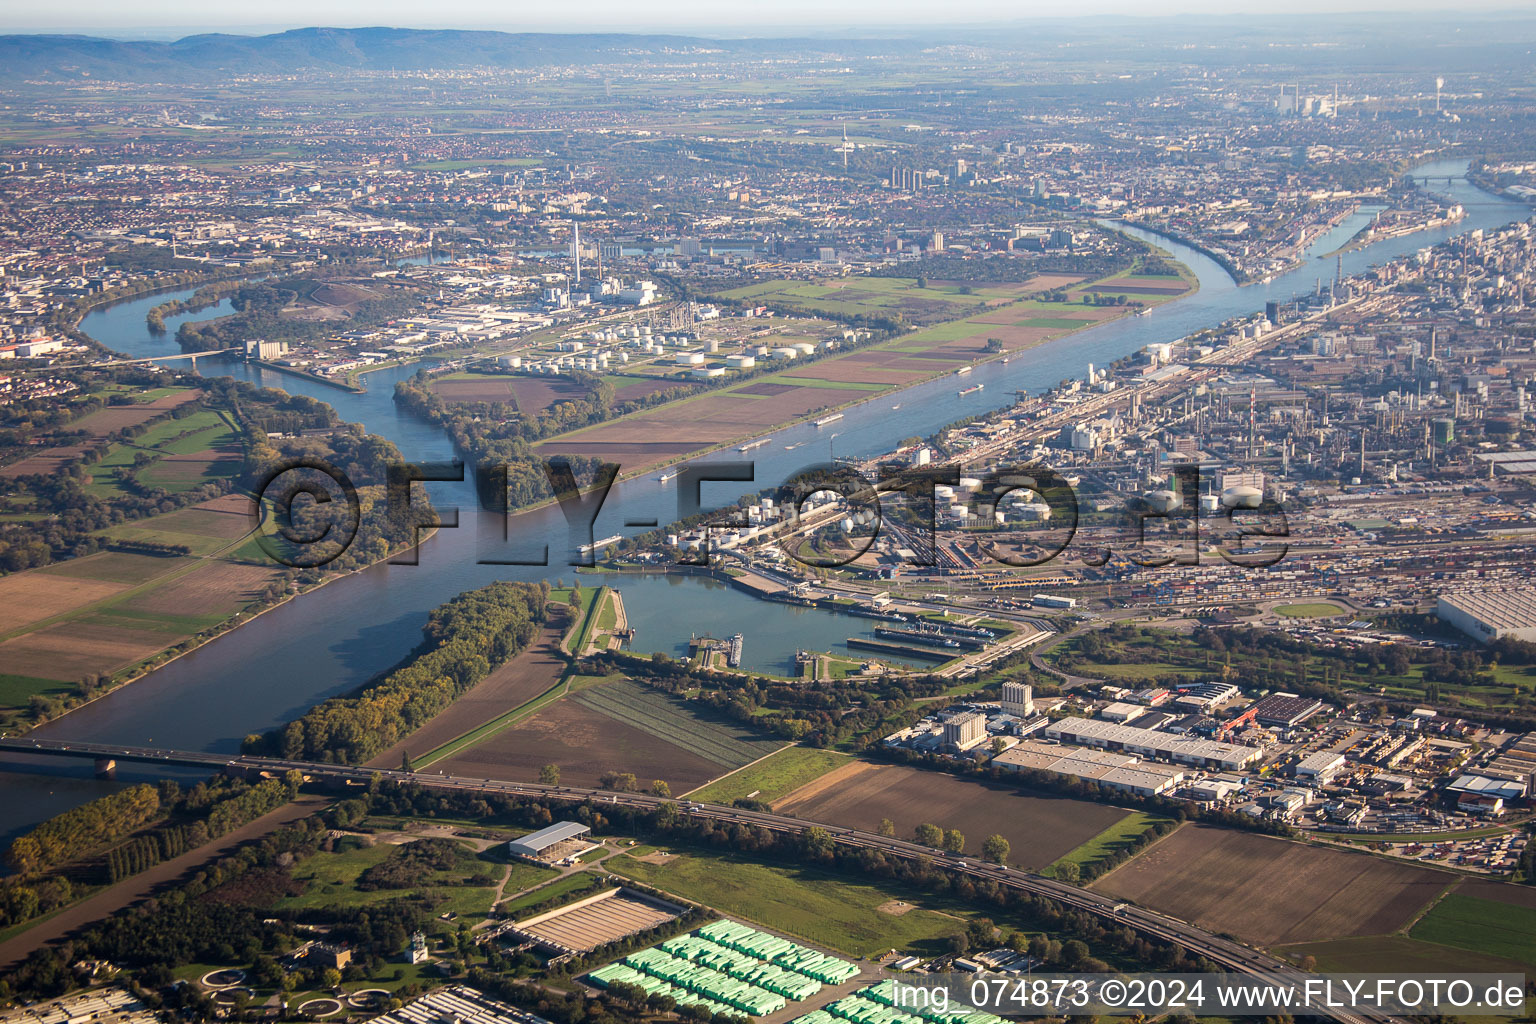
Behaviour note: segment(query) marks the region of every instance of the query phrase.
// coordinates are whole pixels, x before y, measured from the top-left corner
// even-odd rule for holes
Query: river
[[[377,565],[294,600],[38,731],[48,737],[234,753],[245,735],[288,722],[322,699],[349,691],[398,661],[418,642],[427,611],[463,591],[500,579],[571,578],[565,520],[554,506],[519,515],[510,524],[518,553],[548,541],[552,563],[548,568],[483,565],[477,561],[496,554],[502,525],[477,513],[469,484],[429,484],[437,509],[460,508],[461,528],[443,530],[422,548],[419,566]],[[1267,284],[1238,288],[1217,263],[1187,247],[1133,228],[1128,231],[1172,253],[1199,277],[1200,291],[1143,317],[1126,317],[975,369],[966,382],[986,384],[985,391],[960,399],[948,377],[848,408],[839,422],[819,430],[809,423],[775,432],[773,441],[744,456],[730,448],[705,461],[752,459],[756,482],[705,484],[705,505],[777,483],[828,455],[865,456],[887,450],[904,436],[925,435],[966,414],[1007,406],[1014,390],[1040,391],[1156,342],[1167,342],[1313,289],[1317,278],[1332,279],[1335,251],[1373,216],[1363,209],[1314,242],[1308,264]],[[872,634],[873,620],[762,602],[699,578],[605,577],[624,593],[639,649],[679,653],[691,633],[744,634],[746,667],[784,672],[798,647],[837,648],[844,637]],[[229,361],[198,360],[199,372],[234,376],[324,400],[344,418],[391,439],[413,461],[449,461],[454,455],[442,431],[399,412],[391,399],[394,383],[415,371],[398,367],[366,375],[367,393],[353,394],[314,381]],[[51,814],[108,791],[112,783],[94,780],[84,762],[50,764],[46,774],[0,772],[7,798],[0,810],[0,841]],[[1469,211],[1462,223],[1374,244],[1342,256],[1346,276],[1474,228],[1492,228],[1530,215],[1529,207],[1491,196],[1458,179],[1445,191]],[[139,358],[178,352],[173,333],[183,319],[203,319],[227,311],[221,307],[169,319],[164,337],[148,332],[143,314],[170,295],[134,299],[87,315],[81,328],[110,348]],[[677,489],[649,474],[614,486],[594,527],[597,538],[626,533],[626,520],[675,520]],[[1465,161],[1441,161],[1419,167],[1416,176],[1461,175]],[[162,775],[124,766],[117,784]]]

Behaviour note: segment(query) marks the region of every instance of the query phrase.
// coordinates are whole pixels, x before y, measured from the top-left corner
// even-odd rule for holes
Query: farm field
[[[217,553],[237,545],[248,529],[245,497],[228,495],[167,514],[112,527],[103,534],[115,540],[185,545],[193,550],[193,557],[107,550],[2,578],[0,584],[0,658],[10,682],[0,689],[0,707],[23,707],[31,693],[59,692],[85,675],[120,671],[221,622],[248,606],[279,574],[277,565],[243,563]]]
[[[517,781],[536,781],[541,767],[552,762],[560,767],[562,784],[595,788],[606,771],[633,772],[645,786],[655,779],[665,779],[676,793],[686,791],[722,774],[718,766],[688,750],[660,740],[636,728],[620,724],[569,699],[559,700],[470,748],[434,763],[435,767],[452,774]]]
[[[169,419],[155,425],[136,437],[110,445],[97,461],[88,466],[92,481],[85,490],[99,497],[130,494],[132,490],[117,474],[133,470],[137,462],[146,458],[153,460],[138,469],[135,476],[143,486],[163,489],[172,493],[190,490],[214,479],[233,476],[239,471],[242,460],[242,435],[226,417],[215,411],[204,410],[179,419]]]
[[[55,474],[67,464],[76,460],[89,448],[85,445],[60,445],[44,448],[30,453],[18,460],[0,467],[0,479],[13,479],[17,477],[43,474],[48,475]]]
[[[1536,908],[1484,898],[1459,889],[1448,894],[1411,927],[1409,935],[1413,939],[1519,962],[1527,967],[1536,966]]]
[[[1026,795],[1010,787],[966,780],[942,773],[855,760],[775,802],[775,811],[875,832],[884,817],[894,822],[897,837],[910,838],[916,826],[926,822],[961,831],[967,839],[967,851],[979,851],[984,840],[995,832],[1010,840],[1010,865],[1038,871],[1097,836],[1127,816],[1127,811],[1106,805],[1063,798]]]
[[[558,764],[564,785],[597,786],[606,772],[632,772],[643,787],[658,779],[666,781],[674,793],[684,793],[785,744],[747,731],[736,724],[698,714],[682,702],[620,679],[572,688],[572,693],[550,702],[535,713],[433,764],[447,773],[519,781],[535,781],[543,764]]]
[[[601,457],[632,473],[696,452],[746,439],[807,416],[952,372],[958,366],[988,359],[1000,352],[1016,352],[1130,312],[1126,306],[1084,304],[1080,278],[1054,277],[1021,282],[967,285],[933,281],[919,289],[916,279],[868,277],[822,281],[770,280],[719,293],[724,297],[761,302],[811,315],[900,314],[921,328],[881,344],[798,364],[791,362],[771,377],[714,390],[542,441],[535,447],[541,454]],[[1191,287],[1182,277],[1148,277],[1164,290],[1137,298],[1147,304],[1176,297]],[[1067,302],[1049,302],[1028,296],[1057,287],[1068,287]],[[1140,279],[1125,276],[1126,287],[1109,291],[1128,293]],[[785,335],[763,340],[772,345],[796,340]]]
[[[1114,852],[1125,847],[1138,838],[1150,827],[1161,821],[1172,823],[1170,819],[1140,811],[1132,811],[1122,819],[1051,864],[1044,873],[1053,874],[1059,865],[1070,862],[1085,867]]]
[[[11,574],[0,578],[0,634],[11,634],[35,623],[107,598],[128,589],[124,581],[86,578],[77,578],[75,573],[66,574],[48,570],[53,566],[38,570]],[[100,558],[95,554],[87,558]],[[73,566],[74,562],[62,564]]]
[[[126,395],[136,400],[130,404],[110,406],[87,414],[68,426],[69,433],[84,432],[87,440],[26,451],[20,459],[0,467],[0,479],[57,472],[63,465],[75,461],[88,450],[99,450],[106,458],[88,468],[96,479],[90,486],[96,494],[114,493],[117,485],[110,472],[112,468],[131,464],[135,452],[166,442],[167,463],[146,468],[142,476],[144,484],[182,491],[196,485],[184,483],[194,474],[185,463],[197,463],[199,473],[225,453],[203,453],[204,449],[235,444],[234,456],[238,458],[239,432],[233,432],[230,438],[221,437],[230,427],[215,411],[202,411],[182,419],[163,422],[128,442],[114,443],[107,439],[113,432],[137,425],[197,398],[201,393],[191,388],[161,388],[140,394],[110,386],[91,393],[93,397],[108,400]],[[168,439],[186,432],[189,436],[172,443]],[[209,476],[230,474],[221,472]]]
[[[752,731],[736,724],[694,713],[680,700],[626,679],[582,690],[571,699],[620,723],[626,723],[658,739],[692,751],[727,771],[759,759],[783,747],[785,741]]]
[[[224,547],[231,541],[249,533],[254,528],[250,516],[250,499],[243,494],[231,494],[166,514],[111,527],[103,534],[114,540],[138,541],[187,546],[194,555],[208,554]],[[262,558],[263,564],[270,564],[270,559]]]
[[[623,855],[604,862],[605,869],[709,906],[731,917],[805,940],[832,951],[858,957],[897,947],[931,955],[945,950],[949,936],[963,929],[963,922],[951,916],[911,905],[898,890],[807,869],[766,865],[731,856],[651,855],[641,859]]]
[[[67,617],[0,642],[0,660],[18,674],[73,681],[88,673],[110,673],[126,668],[217,624],[255,600],[263,589],[279,575],[276,569],[212,559],[185,565],[173,560],[169,574],[142,587],[127,589],[104,604],[85,604],[62,614]]]
[[[1277,951],[1298,962],[1306,956],[1313,956],[1319,971],[1351,973],[1443,974],[1450,971],[1485,972],[1506,971],[1523,974],[1529,968],[1524,963],[1420,941],[1400,935],[1373,935],[1319,942],[1304,943],[1280,947]]]
[[[688,795],[695,800],[728,805],[737,799],[750,797],[770,804],[825,774],[849,763],[848,756],[827,750],[793,745]]]
[[[587,389],[574,381],[499,374],[461,372],[433,378],[428,388],[449,403],[498,402],[511,404],[521,413],[536,414],[565,399],[587,397]]]
[[[83,431],[95,437],[103,437],[129,426],[134,426],[161,414],[165,411],[193,401],[202,394],[198,389],[163,389],[166,393],[148,402],[137,402],[130,405],[110,406],[89,414],[72,425],[74,429]]]
[[[762,400],[746,391],[717,391],[671,403],[556,437],[535,446],[541,454],[572,454],[600,456],[620,464],[627,471],[636,470],[689,453],[762,433],[776,426],[863,397],[874,392],[819,386],[803,381],[774,396],[774,401]]]
[[[1094,890],[1159,910],[1218,933],[1227,933],[1258,945],[1275,945],[1390,933],[1403,927],[1456,877],[1446,873],[1351,852],[1321,848],[1260,835],[1202,825],[1187,825],[1092,884]]]
[[[762,282],[720,293],[725,298],[748,300],[804,312],[843,315],[877,312],[904,315],[914,323],[928,323],[962,316],[967,312],[993,304],[1009,301],[1037,288],[1029,283],[977,286],[966,291],[967,286],[930,282],[923,288],[916,279],[892,277],[860,277],[815,281],[783,280]]]
[[[380,754],[368,763],[380,767],[399,767],[404,754],[409,753],[417,758],[485,724],[533,699],[557,684],[568,663],[559,653],[559,643],[568,624],[568,612],[552,612],[540,636],[528,647],[491,672],[486,678],[401,742]]]

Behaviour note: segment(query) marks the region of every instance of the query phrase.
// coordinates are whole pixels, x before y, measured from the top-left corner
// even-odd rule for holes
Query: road
[[[944,853],[915,843],[840,826],[788,816],[686,800],[678,801],[641,793],[628,793],[342,765],[334,765],[252,756],[230,758],[214,754],[24,738],[0,739],[0,752],[157,763],[200,764],[235,773],[281,775],[296,768],[308,778],[363,786],[376,779],[440,789],[613,805],[651,811],[671,802],[691,817],[797,834],[810,826],[821,826],[838,845],[871,849],[906,860],[926,859],[938,866],[978,878],[985,878],[1007,888],[1047,897],[1063,905],[1095,915],[1114,925],[1129,926],[1144,935],[1176,944],[1222,968],[1263,979],[1296,972],[1289,963],[1232,940],[1213,935],[1183,921],[1029,872]],[[1341,1024],[1392,1024],[1393,1018],[1384,1014],[1330,1010],[1328,1015]]]
[[[243,844],[312,814],[332,802],[316,795],[302,797],[218,838],[114,884],[48,918],[37,922],[18,934],[0,943],[0,969],[15,965],[44,945],[64,938],[81,928],[130,906],[151,895],[162,886],[178,879]]]

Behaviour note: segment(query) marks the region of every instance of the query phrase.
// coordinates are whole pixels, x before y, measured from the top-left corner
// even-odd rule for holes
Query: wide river
[[[498,579],[574,578],[566,556],[569,535],[561,512],[554,506],[516,516],[510,526],[516,555],[547,541],[552,559],[548,568],[483,565],[477,560],[498,554],[500,523],[480,524],[469,484],[432,484],[429,489],[437,509],[459,508],[461,524],[423,544],[419,566],[383,565],[341,579],[271,611],[145,677],[37,731],[48,737],[234,753],[245,735],[287,722],[320,700],[351,690],[401,659],[418,642],[427,611],[457,594]],[[777,431],[771,442],[743,456],[731,448],[708,460],[754,460],[756,482],[705,484],[705,505],[788,479],[796,470],[834,454],[859,457],[887,450],[904,437],[928,434],[961,416],[1007,405],[1014,390],[1040,391],[1156,342],[1168,342],[1314,288],[1317,278],[1332,280],[1332,256],[1372,215],[1362,210],[1317,241],[1308,264],[1267,284],[1238,288],[1218,265],[1197,251],[1132,229],[1191,268],[1199,278],[1200,290],[1145,317],[1124,318],[973,370],[965,382],[985,384],[985,390],[961,399],[950,377],[850,407],[836,424],[820,429],[808,424]],[[745,636],[745,665],[762,670],[786,670],[798,648],[839,649],[847,636],[872,635],[872,620],[758,601],[730,588],[698,579],[619,576],[602,580],[621,589],[638,648],[680,653],[693,632]],[[369,374],[367,393],[352,394],[309,380],[224,360],[198,360],[199,372],[228,375],[324,400],[344,418],[392,440],[413,461],[449,462],[455,455],[442,431],[396,410],[392,386],[415,371],[404,367]],[[95,780],[87,764],[59,761],[28,772],[0,771],[0,841],[50,815],[107,792],[109,787],[161,775],[123,766],[117,784]],[[1528,207],[1483,193],[1460,178],[1434,186],[1465,206],[1469,214],[1460,224],[1386,241],[1344,255],[1346,276],[1475,228],[1492,228],[1531,215]],[[110,348],[138,358],[176,353],[174,333],[182,319],[203,319],[227,311],[222,307],[168,320],[166,335],[147,331],[144,313],[171,294],[132,300],[88,315],[81,328]],[[648,474],[613,488],[594,527],[597,538],[626,533],[625,521],[676,519],[677,488]],[[1414,172],[1427,178],[1462,175],[1466,162],[1442,160]]]

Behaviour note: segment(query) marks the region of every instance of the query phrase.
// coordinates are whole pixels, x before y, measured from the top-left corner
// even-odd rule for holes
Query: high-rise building
[[[1002,684],[1001,708],[1005,713],[1021,717],[1028,717],[1033,715],[1034,711],[1032,692],[1032,685],[1024,683],[1008,681]]]
[[[960,750],[964,750],[979,744],[986,736],[986,717],[976,712],[963,712],[952,716],[943,724],[943,742]]]

